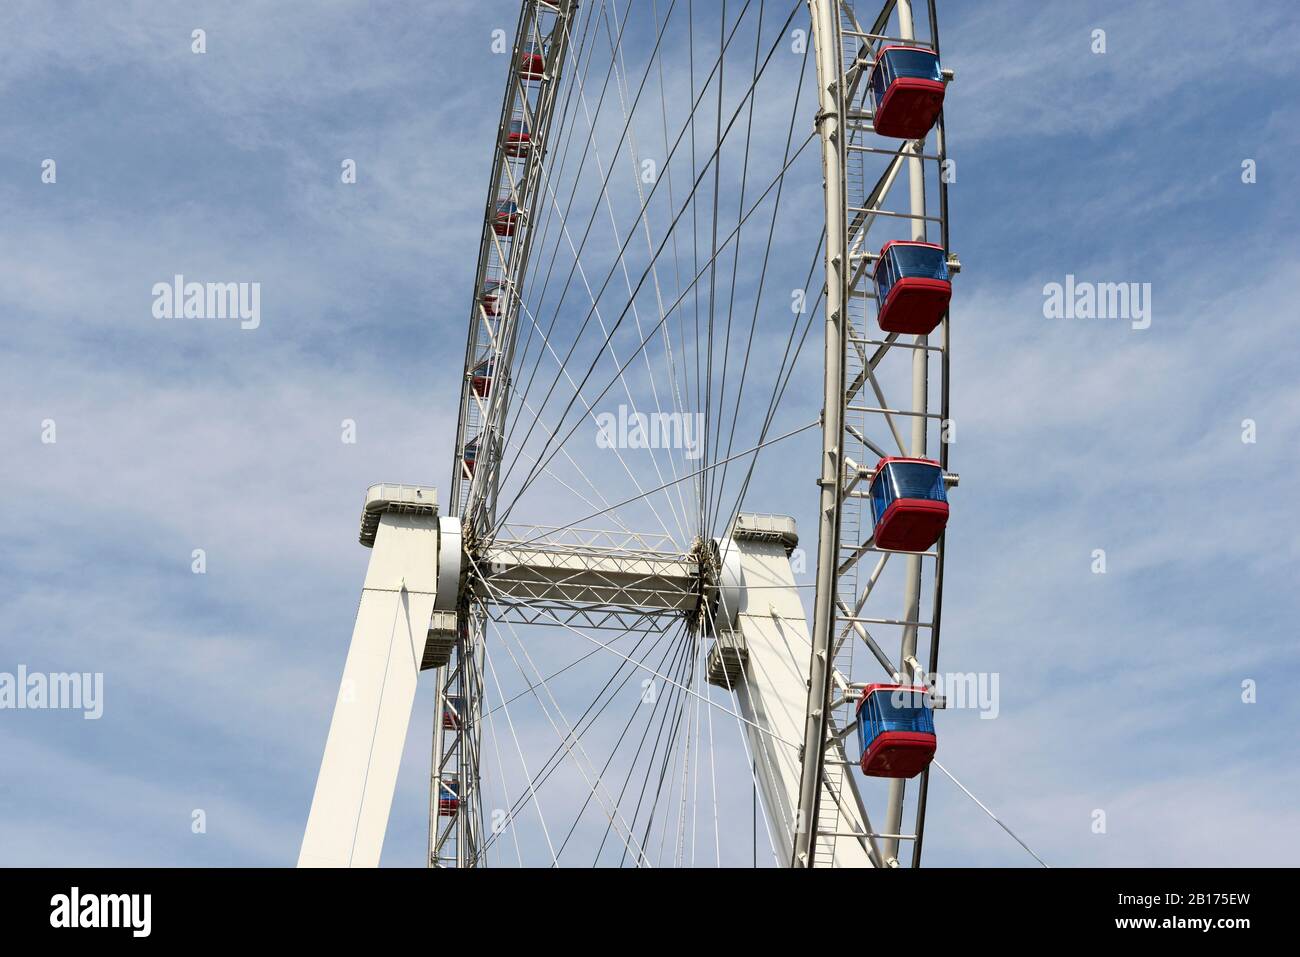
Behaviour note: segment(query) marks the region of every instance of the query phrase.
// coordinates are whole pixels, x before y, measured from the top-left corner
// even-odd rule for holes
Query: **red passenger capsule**
[[[438,808],[440,816],[453,817],[458,813],[460,804],[458,794],[458,782],[453,778],[443,780],[439,791]]]
[[[882,331],[902,334],[927,335],[938,326],[949,306],[952,289],[950,276],[943,247],[928,243],[892,241],[884,245],[875,264],[874,277],[878,308],[877,321]]]
[[[942,468],[934,460],[900,457],[885,457],[880,460],[870,487],[871,510],[874,522],[874,546],[889,551],[923,552],[935,544],[946,527],[949,511]]]
[[[521,78],[528,80],[539,80],[544,78],[544,47],[534,42],[528,42],[521,51],[519,65],[519,74]]]
[[[869,89],[872,102],[875,132],[882,136],[904,139],[918,139],[924,137],[934,125],[943,106],[945,85],[938,57],[933,51],[917,47],[897,45],[886,47],[879,52],[869,78]]]
[[[874,684],[867,687],[857,707],[858,737],[861,751],[860,766],[864,774],[875,777],[912,778],[927,767],[935,754],[937,743],[933,721],[933,713],[927,688],[892,684]]]

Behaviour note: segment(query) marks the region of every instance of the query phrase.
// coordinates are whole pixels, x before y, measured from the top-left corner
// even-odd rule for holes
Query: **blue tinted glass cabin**
[[[889,248],[887,255],[898,277],[914,277],[931,279],[948,280],[949,275],[943,250],[929,246],[909,245],[896,245]]]
[[[886,510],[896,497],[891,483],[882,471],[882,474],[878,474],[873,481],[870,489],[873,520],[875,524],[879,523]]]
[[[878,107],[885,94],[887,83],[885,67],[883,63],[879,63],[872,71],[871,80],[871,92],[873,97],[874,105]]]
[[[916,462],[895,462],[885,466],[889,476],[897,498],[922,499],[947,502],[942,470],[939,466]]]
[[[872,693],[873,702],[880,709],[879,732],[896,731],[934,734],[933,711],[928,707],[924,694],[906,691],[882,690]]]
[[[890,291],[897,279],[897,274],[894,264],[891,249],[880,262],[875,274],[876,282],[877,306],[883,305],[887,299]]]
[[[526,132],[526,129],[524,121],[520,119],[515,119],[510,122],[509,131],[516,134]]]
[[[867,697],[859,711],[858,734],[860,749],[864,753],[880,731],[880,711],[874,694]]]
[[[943,81],[938,57],[930,52],[919,50],[896,49],[886,51],[883,56],[890,83],[897,78],[916,78],[937,81]]]

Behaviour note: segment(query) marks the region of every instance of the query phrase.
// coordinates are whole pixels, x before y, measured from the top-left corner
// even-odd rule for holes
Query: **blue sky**
[[[476,247],[505,64],[489,50],[492,29],[514,29],[514,3],[237,2],[178,5],[141,0],[114,5],[11,2],[0,13],[0,299],[7,319],[0,347],[0,473],[6,506],[0,545],[0,670],[104,672],[105,717],[90,722],[71,712],[0,711],[0,864],[288,864],[296,858],[368,553],[355,540],[361,494],[376,480],[447,484]],[[1222,28],[1222,5],[1191,0],[1140,4],[940,3],[944,63],[956,71],[945,115],[958,177],[951,190],[952,243],[963,263],[953,308],[956,472],[944,612],[944,669],[1001,675],[1001,715],[943,714],[940,759],[1051,864],[1283,864],[1300,849],[1296,720],[1295,466],[1300,429],[1295,288],[1300,272],[1290,163],[1300,141],[1300,25],[1290,3],[1272,2]],[[961,794],[939,778],[932,784],[925,859],[933,865],[1025,865],[1028,856]],[[262,283],[260,328],[154,320],[150,287],[175,275]],[[1066,278],[1152,284],[1152,326],[1140,331],[1118,321],[1044,319],[1042,286]],[[794,513],[812,545],[816,435],[810,432],[762,463],[748,506]],[[428,694],[416,706],[384,863],[422,862]],[[800,62],[779,60],[757,122],[779,150]],[[776,429],[813,419],[821,388],[814,341]],[[786,199],[802,224],[820,214],[816,157]],[[813,252],[805,230],[780,237],[780,269],[801,277]],[[357,160],[358,183],[338,182],[343,158]],[[631,72],[650,41],[627,37]],[[190,574],[192,549],[207,551],[207,575]],[[190,53],[193,28],[207,30],[208,53]],[[358,443],[340,443],[341,420],[356,420]],[[1258,682],[1258,703],[1240,703],[1244,679]],[[207,812],[207,834],[190,833],[193,809]],[[57,184],[41,183],[44,159],[57,160]],[[1092,30],[1106,30],[1107,53],[1091,53]],[[44,419],[57,422],[57,443],[40,442]],[[1258,182],[1241,182],[1244,159],[1257,162]],[[1106,811],[1107,834],[1091,832],[1094,809]],[[1245,418],[1257,422],[1258,442],[1241,442]],[[1090,570],[1096,548],[1107,553],[1106,575]]]

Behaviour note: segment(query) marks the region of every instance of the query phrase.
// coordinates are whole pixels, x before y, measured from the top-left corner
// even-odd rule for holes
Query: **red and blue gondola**
[[[474,473],[479,442],[479,438],[475,437],[465,444],[462,455],[463,466],[467,475],[472,477]]]
[[[484,397],[490,394],[492,386],[495,364],[495,357],[490,357],[476,364],[471,373],[471,389],[476,396]]]
[[[938,56],[932,50],[904,45],[884,47],[879,53],[868,80],[873,111],[875,132],[882,136],[904,139],[918,139],[924,137],[934,125],[943,107],[945,84]]]
[[[461,714],[463,707],[463,696],[453,695],[447,697],[443,710],[442,721],[443,728],[449,730],[458,730],[461,726],[462,721]]]
[[[457,791],[457,782],[453,780],[449,781],[444,779],[439,790],[438,808],[440,816],[455,816],[459,809],[459,799]]]
[[[493,230],[499,236],[509,237],[514,235],[519,215],[518,205],[512,200],[506,198],[498,201],[493,222]]]
[[[926,336],[938,326],[949,306],[952,290],[950,273],[943,247],[930,243],[910,241],[889,241],[882,247],[874,269],[874,280],[878,304],[877,321],[883,332]]]
[[[884,457],[878,463],[869,491],[874,525],[874,546],[889,551],[922,552],[934,545],[945,529],[949,514],[943,471],[939,463],[929,459],[902,457]]]
[[[490,280],[484,283],[483,289],[480,299],[485,315],[489,317],[495,317],[499,315],[499,295],[504,284],[499,280]]]
[[[507,128],[504,147],[507,155],[514,157],[526,156],[529,151],[531,144],[530,130],[525,119],[517,118],[510,121]]]
[[[545,69],[544,58],[545,49],[542,45],[534,41],[530,41],[524,45],[521,51],[519,65],[519,74],[521,78],[529,80],[539,80],[543,78]]]
[[[926,688],[891,684],[873,684],[866,687],[857,707],[857,727],[861,753],[860,766],[864,774],[875,777],[910,778],[927,768],[935,754],[937,743],[933,720],[933,711]]]

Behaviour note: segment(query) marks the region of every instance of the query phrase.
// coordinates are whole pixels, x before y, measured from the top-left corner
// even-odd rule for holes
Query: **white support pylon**
[[[778,849],[794,846],[802,764],[796,745],[802,738],[807,700],[811,644],[808,625],[787,552],[797,543],[793,520],[780,516],[754,516],[742,513],[721,551],[739,556],[740,600],[734,628],[740,634],[747,659],[743,677],[734,687],[739,712],[745,720],[757,782]],[[846,838],[833,841],[833,849],[815,862],[822,867],[872,867],[867,849],[869,827],[861,813],[846,774],[827,774],[822,777],[820,803],[826,814],[836,807],[837,831]],[[756,533],[753,526],[758,524],[789,527],[784,540],[768,527]],[[842,748],[834,747],[828,756],[839,762],[845,760]]]
[[[299,867],[371,867],[378,866],[437,591],[439,530],[435,490],[422,486],[372,486],[363,513],[361,541],[373,548],[298,862]]]

